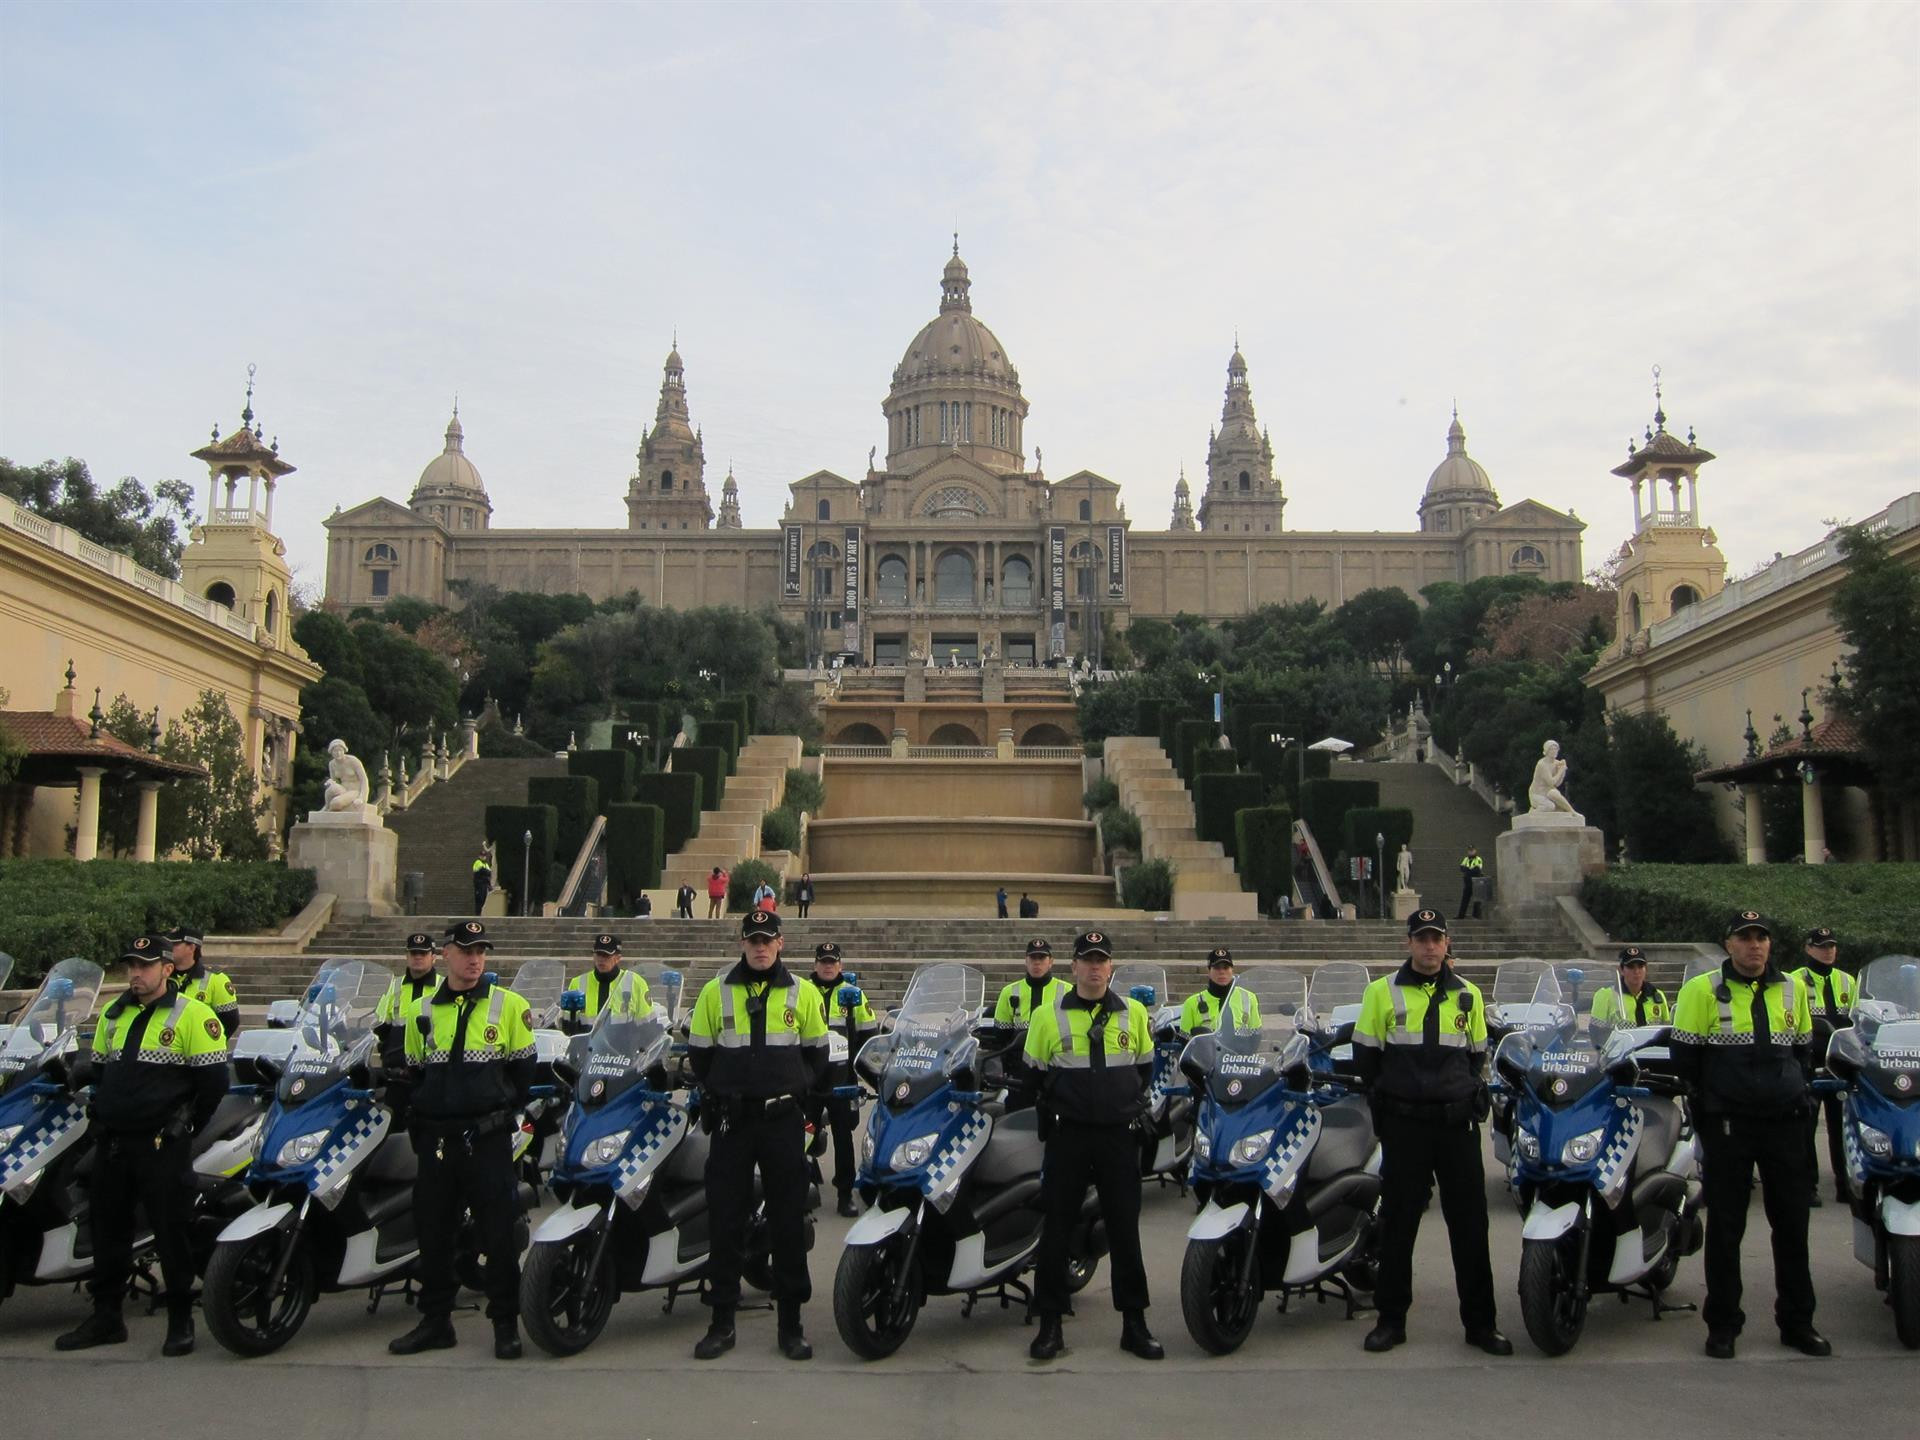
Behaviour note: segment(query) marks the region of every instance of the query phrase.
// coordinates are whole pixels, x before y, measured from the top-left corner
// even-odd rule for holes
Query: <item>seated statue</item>
[[[328,746],[328,778],[323,791],[323,810],[334,812],[356,810],[370,803],[370,786],[366,770],[360,760],[348,752],[345,741],[335,738]]]
[[[1557,812],[1571,815],[1576,813],[1559,788],[1563,784],[1567,770],[1567,762],[1559,758],[1559,746],[1557,741],[1549,740],[1543,743],[1542,757],[1536,764],[1529,787],[1530,813]]]

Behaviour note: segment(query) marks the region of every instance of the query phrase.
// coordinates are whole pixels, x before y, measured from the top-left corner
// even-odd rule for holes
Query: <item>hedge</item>
[[[752,732],[752,718],[753,708],[750,698],[746,696],[730,696],[714,700],[708,707],[708,712],[714,721],[730,721],[735,725],[737,738],[733,749],[738,752]],[[707,740],[703,729],[702,740]]]
[[[568,775],[592,777],[597,783],[596,799],[600,807],[631,802],[633,797],[633,777],[639,769],[634,751],[617,746],[606,750],[581,750],[570,753],[567,758]]]
[[[508,889],[512,913],[539,913],[539,905],[556,896],[551,878],[557,854],[558,812],[550,805],[489,805],[485,813],[485,835],[496,848],[495,883]],[[527,849],[522,836],[530,831],[533,837],[531,861],[527,863]],[[523,872],[527,877],[530,894],[523,897],[520,893]]]
[[[1379,805],[1379,786],[1377,780],[1309,779],[1297,808],[1299,816],[1309,827],[1323,854],[1330,857],[1338,851],[1342,834],[1343,817],[1350,809]]]
[[[1236,748],[1244,753],[1255,754],[1275,749],[1268,737],[1275,732],[1291,733],[1300,741],[1298,707],[1269,703],[1230,704],[1227,710],[1228,732]]]
[[[621,804],[608,807],[606,814],[607,898],[609,905],[624,914],[635,911],[641,891],[659,887],[666,853],[664,846],[664,814],[659,806],[648,804]]]
[[[1291,834],[1293,814],[1285,805],[1243,807],[1235,816],[1236,852],[1243,889],[1256,892],[1260,914],[1271,914],[1276,896],[1292,890],[1293,844]]]
[[[1168,704],[1161,713],[1158,735],[1162,748],[1172,760],[1177,754],[1175,739],[1177,727],[1182,721],[1201,718],[1191,711],[1181,708],[1175,704]]]
[[[1158,859],[1135,864],[1124,871],[1120,881],[1122,903],[1126,908],[1147,911],[1166,911],[1172,909],[1175,867],[1169,860]]]
[[[1411,809],[1392,807],[1357,807],[1346,812],[1342,824],[1342,852],[1349,856],[1376,857],[1375,835],[1384,835],[1384,864],[1387,875],[1392,876],[1399,849],[1404,844],[1410,845],[1414,828],[1414,814]]]
[[[552,806],[558,817],[555,858],[557,862],[570,867],[584,842],[595,817],[602,813],[600,802],[600,785],[591,774],[569,774],[565,776],[533,777],[528,782],[528,804],[539,806]],[[581,752],[604,754],[615,752]]]
[[[729,911],[744,911],[748,909],[752,894],[763,882],[771,886],[778,894],[784,887],[783,877],[772,865],[760,860],[741,860],[729,870],[728,905]]]
[[[699,723],[699,739],[702,746],[716,748],[726,756],[727,774],[737,773],[741,736],[737,722],[731,719],[707,719]]]
[[[1143,698],[1137,704],[1135,734],[1142,736],[1157,736],[1161,733],[1162,719],[1172,703],[1161,699]]]
[[[315,893],[315,872],[272,862],[144,862],[48,858],[0,860],[0,950],[16,961],[9,986],[17,988],[36,982],[47,967],[74,955],[111,969],[125,945],[137,935],[185,925],[207,933],[244,933],[277,928],[309,902]]]
[[[1103,777],[1094,782],[1082,795],[1083,806],[1090,814],[1096,814],[1117,804],[1119,800],[1118,786],[1113,780]]]
[[[1100,829],[1104,850],[1109,853],[1117,849],[1139,854],[1141,850],[1141,823],[1136,812],[1116,803],[1100,812]]]
[[[785,805],[766,811],[761,820],[761,848],[766,851],[797,851],[800,843],[800,821],[799,812]]]
[[[1851,971],[1885,954],[1920,955],[1920,863],[1721,865],[1633,864],[1588,877],[1583,886],[1582,902],[1610,934],[1623,940],[1718,943],[1729,914],[1748,908],[1758,909],[1775,923],[1774,955],[1798,967],[1806,931],[1823,924],[1834,929],[1840,948],[1840,965]]]
[[[1206,747],[1195,749],[1192,756],[1192,765],[1194,776],[1213,773],[1234,773],[1240,769],[1239,757],[1235,751]],[[1263,783],[1271,784],[1263,778]]]
[[[1199,775],[1195,785],[1196,834],[1199,839],[1219,841],[1229,856],[1237,856],[1237,840],[1234,817],[1241,809],[1265,806],[1268,797],[1264,780],[1256,774],[1215,774]]]
[[[1191,786],[1194,776],[1192,756],[1195,750],[1212,746],[1217,738],[1218,728],[1211,720],[1188,718],[1176,722],[1175,729],[1173,759],[1176,771]]]
[[[783,786],[783,804],[797,812],[818,814],[824,803],[824,780],[800,766],[786,768]]]
[[[635,758],[636,774],[650,768],[653,754],[660,735],[660,707],[654,702],[630,702],[625,705],[626,719],[614,721],[612,739],[613,747],[631,751]]]
[[[690,770],[683,772],[654,772],[636,777],[634,784],[634,802],[656,806],[662,810],[664,819],[664,854],[671,855],[679,852],[700,830],[704,781],[699,773]]]
[[[718,809],[724,794],[725,779],[727,772],[726,755],[724,751],[710,746],[685,746],[673,751],[672,765],[675,773],[697,773],[702,779],[702,805],[708,809]]]

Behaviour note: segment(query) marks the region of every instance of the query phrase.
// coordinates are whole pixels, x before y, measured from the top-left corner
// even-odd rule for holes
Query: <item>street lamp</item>
[[[1297,737],[1275,731],[1269,733],[1268,738],[1271,745],[1280,747],[1293,746],[1299,743]],[[1297,751],[1297,781],[1299,788],[1304,786],[1304,748],[1302,744]]]
[[[1375,876],[1380,918],[1386,918],[1386,911],[1384,895],[1384,832],[1376,832],[1376,869]]]
[[[527,829],[523,834],[523,882],[521,894],[522,904],[522,916],[529,914],[530,892],[529,888],[531,847],[533,838],[531,830]]]

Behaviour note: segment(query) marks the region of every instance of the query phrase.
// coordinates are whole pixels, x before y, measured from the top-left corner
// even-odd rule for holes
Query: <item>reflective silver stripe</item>
[[[1468,1035],[1460,1032],[1441,1030],[1436,1037],[1436,1043],[1443,1048],[1470,1048],[1472,1043]],[[1387,1044],[1418,1046],[1424,1043],[1424,1035],[1399,1029],[1389,1036]]]
[[[725,1048],[749,1048],[753,1042],[750,1028],[745,1033],[737,1030],[734,1021],[734,985],[721,984],[722,1017],[719,1034],[709,1042]],[[769,1013],[764,1043],[770,1047],[792,1047],[801,1044],[794,1018],[794,985],[779,987],[783,1000],[784,1029],[776,1029],[773,1016]],[[773,995],[773,987],[769,986],[768,999]]]
[[[504,1005],[505,991],[497,986],[491,996],[485,1022],[488,1026],[496,1026],[500,1024]]]
[[[1387,988],[1394,1010],[1397,1030],[1404,1031],[1407,1024],[1407,1004],[1405,996],[1405,988],[1389,980]]]
[[[1056,1069],[1092,1069],[1092,1052],[1090,1038],[1087,1054],[1076,1054],[1073,1049],[1073,1032],[1068,1021],[1065,1001],[1071,990],[1064,987],[1056,993],[1053,1005],[1060,1050],[1048,1063]],[[1130,1041],[1131,1004],[1124,1004],[1117,1013],[1118,1029],[1109,1029],[1106,1033],[1117,1035],[1120,1043],[1117,1050],[1107,1045],[1103,1039],[1103,1054],[1110,1056],[1132,1053]]]
[[[1387,988],[1394,1007],[1396,1025],[1384,1043],[1399,1045],[1420,1045],[1424,1043],[1424,1034],[1411,1032],[1408,1028],[1407,988],[1389,981]],[[1437,1044],[1446,1048],[1485,1048],[1471,1041],[1467,1033],[1447,1030],[1443,1027],[1437,1033]],[[1446,993],[1443,987],[1437,987],[1428,1000],[1429,1007],[1444,1004]],[[1363,1039],[1357,1029],[1353,1038],[1357,1041]]]

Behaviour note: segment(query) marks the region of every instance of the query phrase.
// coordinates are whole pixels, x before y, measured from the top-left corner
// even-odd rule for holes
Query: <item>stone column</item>
[[[1761,865],[1767,862],[1761,792],[1761,786],[1749,782],[1741,786],[1744,805],[1746,836],[1746,864]]]
[[[78,772],[80,777],[79,796],[79,807],[75,845],[75,859],[82,861],[90,861],[96,858],[98,847],[100,792],[100,781],[105,772],[104,767],[81,767]]]
[[[1803,848],[1805,863],[1815,865],[1824,863],[1825,837],[1823,797],[1819,778],[1817,774],[1804,782],[1802,792]]]
[[[138,782],[139,797],[135,844],[133,857],[136,861],[150,863],[156,859],[157,797],[160,781],[145,780]]]

